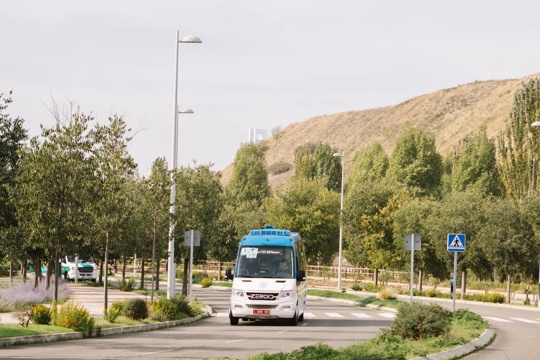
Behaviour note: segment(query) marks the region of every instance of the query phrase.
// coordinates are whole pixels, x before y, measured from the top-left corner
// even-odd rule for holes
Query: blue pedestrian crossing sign
[[[466,235],[464,234],[448,234],[447,237],[447,251],[452,252],[464,252],[465,250],[466,239]]]

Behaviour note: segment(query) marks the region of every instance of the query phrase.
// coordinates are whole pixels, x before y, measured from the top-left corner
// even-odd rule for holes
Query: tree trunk
[[[105,265],[105,270],[104,289],[104,310],[105,312],[108,308],[108,270],[109,250],[109,234],[110,233],[106,232],[105,253],[105,257],[104,261]]]
[[[127,266],[127,259],[125,255],[123,255],[122,274],[122,282],[125,283],[126,272]]]
[[[152,252],[152,260],[151,258],[152,266],[152,274],[151,295],[151,302],[153,305],[153,300],[155,284],[155,268],[156,270],[155,261],[155,256],[156,236],[156,221],[154,217],[153,235]]]
[[[188,285],[189,265],[189,257],[186,257],[184,260],[184,267],[183,280],[182,291],[182,295],[187,296],[188,296]]]
[[[24,284],[26,284],[27,278],[27,268],[28,264],[26,258],[25,260],[21,262],[21,266],[22,280]]]
[[[51,260],[49,260],[47,264],[46,281],[46,288],[47,290],[50,288],[51,282],[51,276],[53,272],[53,261]]]
[[[507,298],[506,302],[508,303],[512,302],[510,301],[511,297],[511,275],[508,275],[507,278]]]
[[[145,260],[143,257],[141,260],[141,276],[140,289],[144,289],[145,287],[144,283],[145,271]]]
[[[379,273],[379,269],[375,269],[374,276],[374,281],[376,287],[378,284]]]
[[[419,269],[418,281],[419,291],[421,292],[423,289],[423,273],[422,269]]]
[[[466,278],[467,272],[466,270],[462,272],[461,290],[461,294],[460,296],[461,300],[463,300],[465,295],[466,289]]]
[[[10,283],[13,283],[13,261],[10,261],[9,267],[9,271]]]
[[[218,265],[218,276],[217,281],[220,282],[221,280],[222,263],[222,262],[223,261],[219,260]]]
[[[103,261],[104,260],[100,259],[100,264],[99,279],[99,283],[103,283]]]
[[[41,277],[41,268],[39,256],[36,256],[34,259],[34,288],[36,288],[38,287],[38,283]]]
[[[58,250],[55,250],[54,259],[54,275],[55,279],[54,284],[53,301],[53,305],[55,308],[58,301],[58,293],[59,273],[60,271],[59,264],[58,260],[60,255],[59,256]]]
[[[159,290],[159,284],[160,278],[159,280],[160,270],[160,258],[158,258],[157,260],[156,258],[155,273],[155,289],[156,291]]]

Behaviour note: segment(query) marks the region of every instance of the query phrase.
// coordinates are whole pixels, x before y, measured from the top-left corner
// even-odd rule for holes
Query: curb
[[[413,360],[421,360],[425,359],[432,360],[445,360],[449,359],[460,358],[477,350],[479,350],[485,347],[491,343],[495,337],[495,334],[492,329],[486,329],[482,335],[478,338],[468,343],[461,346],[438,353],[412,359]]]
[[[188,324],[204,319],[211,315],[207,313],[204,313],[195,317],[177,320],[148,324],[144,324],[111,328],[103,329],[102,328],[100,336],[107,336],[132,333],[156,330]],[[39,335],[21,336],[16,337],[0,338],[0,347],[54,342],[59,341],[83,339],[84,332],[69,332],[65,333]]]

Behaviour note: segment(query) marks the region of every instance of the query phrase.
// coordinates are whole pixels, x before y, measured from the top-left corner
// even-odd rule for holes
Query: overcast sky
[[[453,1],[269,0],[157,0],[151,1],[129,0],[2,0],[0,6],[0,94],[13,90],[13,104],[7,109],[12,118],[22,117],[32,136],[40,134],[39,125],[52,126],[53,120],[48,109],[55,102],[64,106],[75,101],[83,113],[92,113],[101,124],[112,114],[122,115],[136,134],[128,149],[145,176],[156,158],[164,156],[171,165],[174,100],[176,33],[201,37],[203,44],[179,44],[179,108],[193,108],[194,115],[179,115],[179,165],[215,163],[213,170],[221,170],[233,161],[240,144],[248,140],[249,128],[271,129],[306,120],[314,116],[393,105],[419,95],[480,80],[517,78],[540,72],[539,20],[540,2],[516,0],[512,1]]]

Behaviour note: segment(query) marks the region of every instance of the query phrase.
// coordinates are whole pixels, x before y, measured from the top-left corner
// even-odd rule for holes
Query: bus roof
[[[295,242],[301,241],[300,235],[296,232],[292,232],[288,230],[276,229],[272,226],[267,226],[263,229],[255,229],[250,231],[249,235],[243,237],[241,244],[243,246],[293,246]]]

